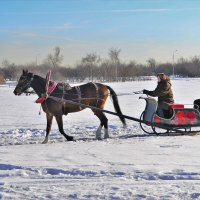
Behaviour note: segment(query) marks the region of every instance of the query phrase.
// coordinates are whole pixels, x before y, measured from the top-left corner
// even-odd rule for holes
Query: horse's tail
[[[126,126],[126,122],[124,117],[121,111],[118,100],[117,95],[114,90],[110,87],[106,85],[106,86],[109,90],[113,101],[113,103],[115,110],[124,126]]]

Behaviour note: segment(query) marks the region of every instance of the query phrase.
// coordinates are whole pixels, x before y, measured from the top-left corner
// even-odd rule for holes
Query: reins
[[[126,96],[130,95],[143,94],[143,92],[141,91],[136,91],[138,92],[124,93],[120,93],[116,94],[116,96]],[[69,94],[74,96],[78,96],[78,94],[72,93],[68,93],[64,91],[62,89],[62,95],[63,93],[64,92],[64,94],[69,95]],[[107,95],[99,95],[100,97],[109,96],[115,96],[115,95],[109,94]],[[31,94],[36,94],[33,92],[26,92],[24,93]],[[61,93],[61,92],[57,93],[59,92],[53,94],[58,95],[60,95]],[[90,98],[94,98],[96,97],[92,97]],[[84,93],[81,94],[84,95]]]

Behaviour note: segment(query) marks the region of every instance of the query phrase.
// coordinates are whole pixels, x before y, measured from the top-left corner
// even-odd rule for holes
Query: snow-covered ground
[[[106,114],[109,120],[110,140],[95,141],[95,131],[99,124],[98,120],[89,109],[83,111],[78,113],[70,114],[64,118],[64,125],[66,133],[75,137],[76,142],[66,142],[64,138],[59,134],[55,121],[50,135],[50,139],[49,143],[45,145],[41,143],[45,136],[46,120],[44,114],[38,115],[40,105],[33,103],[38,98],[34,95],[28,96],[15,96],[13,93],[13,87],[6,87],[0,86],[0,100],[1,104],[0,117],[0,199],[95,199],[109,199],[113,200],[124,199],[147,199],[151,200],[156,199],[200,199],[200,136],[152,136],[144,134],[141,130],[138,123],[133,121],[127,121],[128,126],[126,130],[122,129],[122,124],[116,116]],[[181,79],[172,81],[175,100],[180,103],[192,104],[194,99],[200,98],[200,93],[198,89],[200,83],[200,79]],[[119,96],[119,103],[124,114],[139,118],[140,115],[144,108],[145,104],[144,100],[138,100],[139,95],[127,95],[125,96]],[[154,89],[156,85],[156,80],[151,81],[120,83],[108,83],[118,94],[145,89]],[[111,100],[109,98],[104,109],[114,111]]]

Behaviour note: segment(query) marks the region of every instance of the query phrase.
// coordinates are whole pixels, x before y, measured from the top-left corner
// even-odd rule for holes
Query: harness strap
[[[32,74],[32,76],[29,82],[28,80],[27,83],[25,85],[21,86],[18,85],[18,88],[22,90],[25,88],[27,88],[26,91],[30,86],[31,88],[31,84],[34,78],[34,74]],[[23,76],[21,77],[25,77],[25,78],[27,77]]]
[[[81,98],[82,100],[81,95],[81,90],[79,86],[75,86],[75,88],[77,92],[78,98],[77,98],[79,103],[81,103]],[[80,110],[82,110],[82,108],[83,107],[79,106]]]
[[[75,86],[75,88],[77,92],[78,98],[77,98],[79,103],[81,103],[81,91],[79,86]]]
[[[93,82],[90,83],[93,84],[96,90],[96,96],[97,98],[96,101],[97,99],[96,106],[97,107],[99,99],[99,90],[97,84]]]
[[[27,85],[30,87],[32,82],[34,78],[34,74],[33,73],[29,84]]]
[[[65,84],[63,82],[62,95],[62,101],[63,99],[65,94],[64,87],[65,89]]]

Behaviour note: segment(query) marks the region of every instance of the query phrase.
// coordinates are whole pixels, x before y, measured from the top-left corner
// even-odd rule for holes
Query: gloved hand
[[[145,90],[144,88],[143,93],[144,94],[148,94],[148,90]]]

